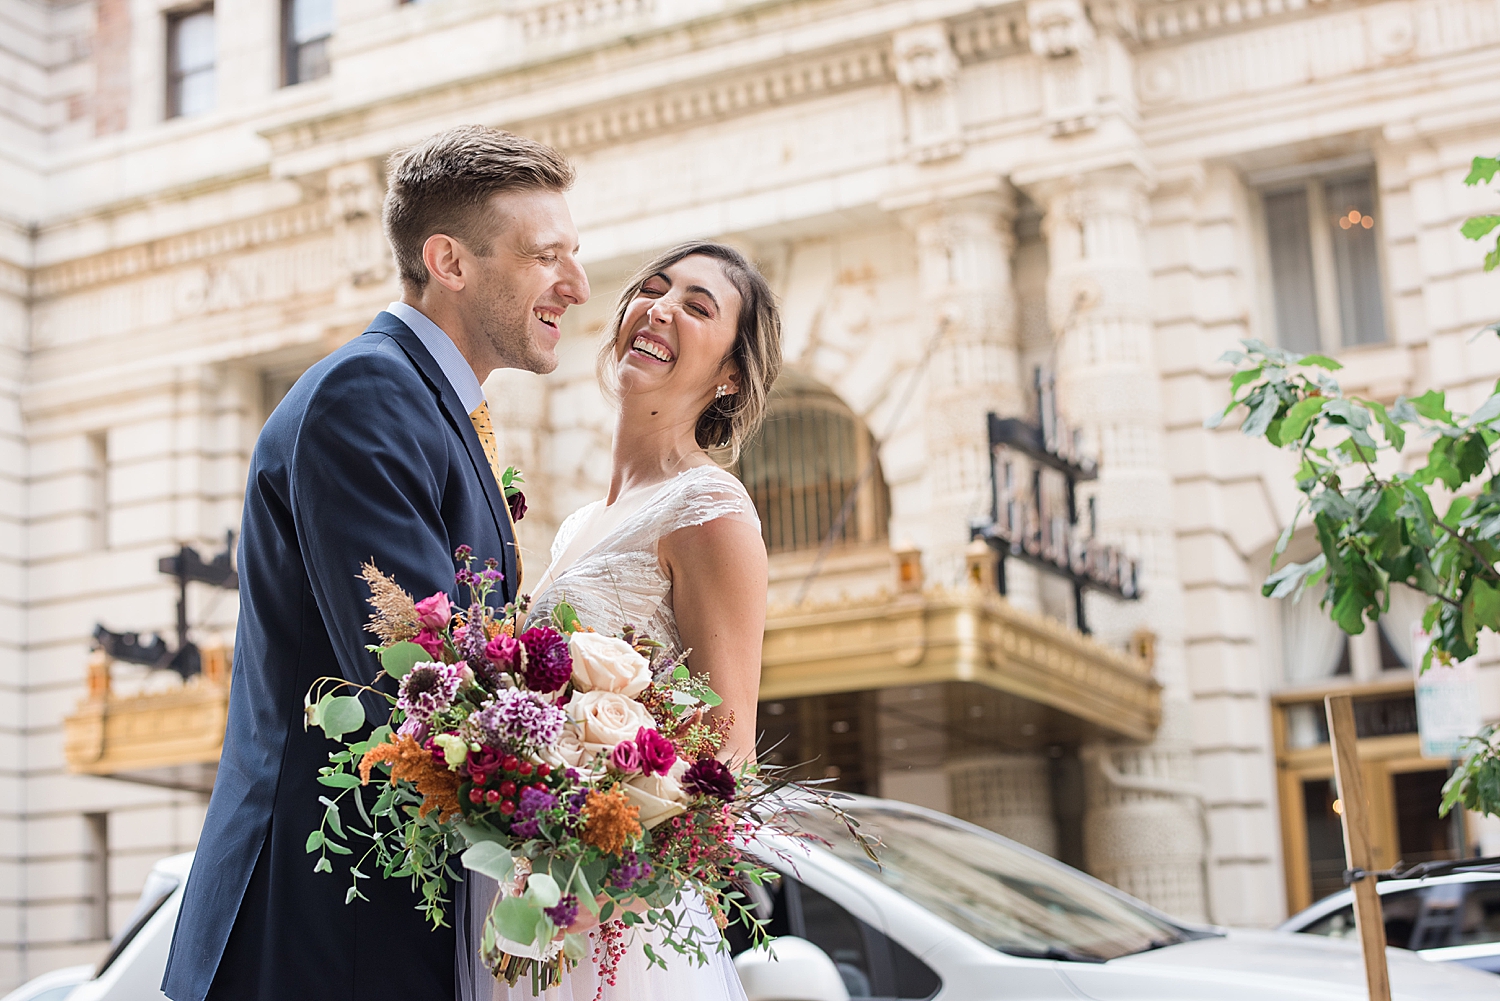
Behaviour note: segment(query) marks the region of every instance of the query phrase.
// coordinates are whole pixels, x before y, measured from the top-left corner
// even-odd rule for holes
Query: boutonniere
[[[524,478],[518,468],[511,466],[505,469],[501,477],[502,490],[509,508],[512,520],[519,523],[525,516],[527,510],[526,497],[516,484],[524,483]]]

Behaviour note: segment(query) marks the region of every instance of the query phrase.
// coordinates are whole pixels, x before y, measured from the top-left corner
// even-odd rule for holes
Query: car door
[[[831,957],[851,998],[875,1001],[916,1001],[936,997],[943,983],[933,970],[909,950],[826,895],[791,876],[785,875],[752,894],[757,915],[769,921],[767,932],[773,936],[792,935],[811,941]],[[736,954],[749,946],[749,938],[742,927],[735,923],[726,933]]]

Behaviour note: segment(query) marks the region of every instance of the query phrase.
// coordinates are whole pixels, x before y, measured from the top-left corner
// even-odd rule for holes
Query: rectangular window
[[[1358,173],[1314,178],[1267,191],[1263,197],[1278,343],[1285,349],[1304,353],[1333,351],[1343,347],[1382,343],[1387,340],[1379,251],[1374,176],[1367,170]]]
[[[88,813],[84,815],[87,843],[87,885],[89,897],[87,935],[92,941],[110,938],[109,917],[109,872],[108,813]]]
[[[168,14],[168,61],[167,114],[168,118],[193,116],[213,110],[216,102],[216,46],[214,12],[212,6]]]
[[[89,547],[96,552],[109,547],[109,493],[108,489],[109,473],[108,440],[107,432],[101,431],[87,435],[86,476],[86,510],[89,521]]]
[[[289,86],[313,80],[327,75],[329,71],[328,44],[335,26],[334,0],[283,0],[284,70],[285,85]]]

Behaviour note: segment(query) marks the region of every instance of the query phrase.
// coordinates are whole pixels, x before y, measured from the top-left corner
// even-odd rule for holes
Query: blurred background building
[[[1340,358],[1344,387],[1383,400],[1436,385],[1459,407],[1478,405],[1500,374],[1500,343],[1473,333],[1496,316],[1500,287],[1457,225],[1491,200],[1462,187],[1470,156],[1500,148],[1500,4],[1491,0],[717,0],[0,0],[0,990],[52,967],[98,958],[156,859],[195,844],[222,730],[235,597],[211,572],[182,578],[187,630],[202,668],[161,669],[176,648],[178,583],[158,563],[187,544],[209,564],[237,523],[249,452],[264,419],[305,367],[359,332],[398,291],[379,223],[385,158],[396,148],[451,125],[481,121],[556,144],[579,168],[572,204],[596,298],[566,317],[561,368],[548,378],[500,372],[487,385],[507,460],[526,470],[531,510],[520,534],[538,568],[562,517],[605,490],[611,416],[594,383],[594,347],[622,279],[644,257],[686,238],[717,237],[749,252],[783,298],[788,366],[767,430],[738,466],[763,515],[773,577],[761,722],[780,755],[853,788],[944,808],[1056,855],[1183,917],[1264,926],[1336,887],[1343,866],[1319,699],[1354,690],[1385,861],[1500,846],[1499,831],[1435,819],[1445,764],[1418,756],[1409,661],[1411,602],[1398,600],[1388,624],[1347,641],[1309,601],[1282,608],[1257,592],[1296,498],[1285,456],[1201,420],[1227,400],[1222,352],[1244,336]],[[1034,564],[1093,552],[1101,543],[1140,561],[1138,600],[1087,590]],[[971,544],[971,523],[997,517],[1037,551],[1031,563]],[[990,447],[987,413],[1036,423],[1042,452]],[[1070,528],[1057,472],[1089,464]],[[1480,669],[1486,718],[1500,717],[1500,669]]]

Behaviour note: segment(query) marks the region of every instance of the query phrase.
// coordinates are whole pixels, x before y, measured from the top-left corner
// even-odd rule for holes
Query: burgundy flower
[[[513,522],[520,522],[524,517],[527,511],[527,505],[525,496],[523,492],[516,490],[507,497],[507,501]]]
[[[643,727],[638,730],[635,742],[639,754],[641,771],[646,774],[666,774],[675,762],[677,758],[675,747],[669,740],[653,729]]]
[[[727,801],[733,799],[736,786],[735,778],[726,766],[716,758],[704,756],[687,769],[681,782],[684,788],[695,795],[715,797]]]
[[[445,643],[444,637],[432,628],[424,627],[411,641],[423,648],[432,658],[439,659],[442,655]]]
[[[489,641],[484,650],[485,657],[507,671],[515,671],[521,666],[523,651],[521,644],[511,636],[502,633]]]
[[[566,638],[558,631],[546,626],[528,629],[517,638],[527,653],[524,674],[527,687],[535,691],[552,692],[561,689],[572,676],[572,662]]]

